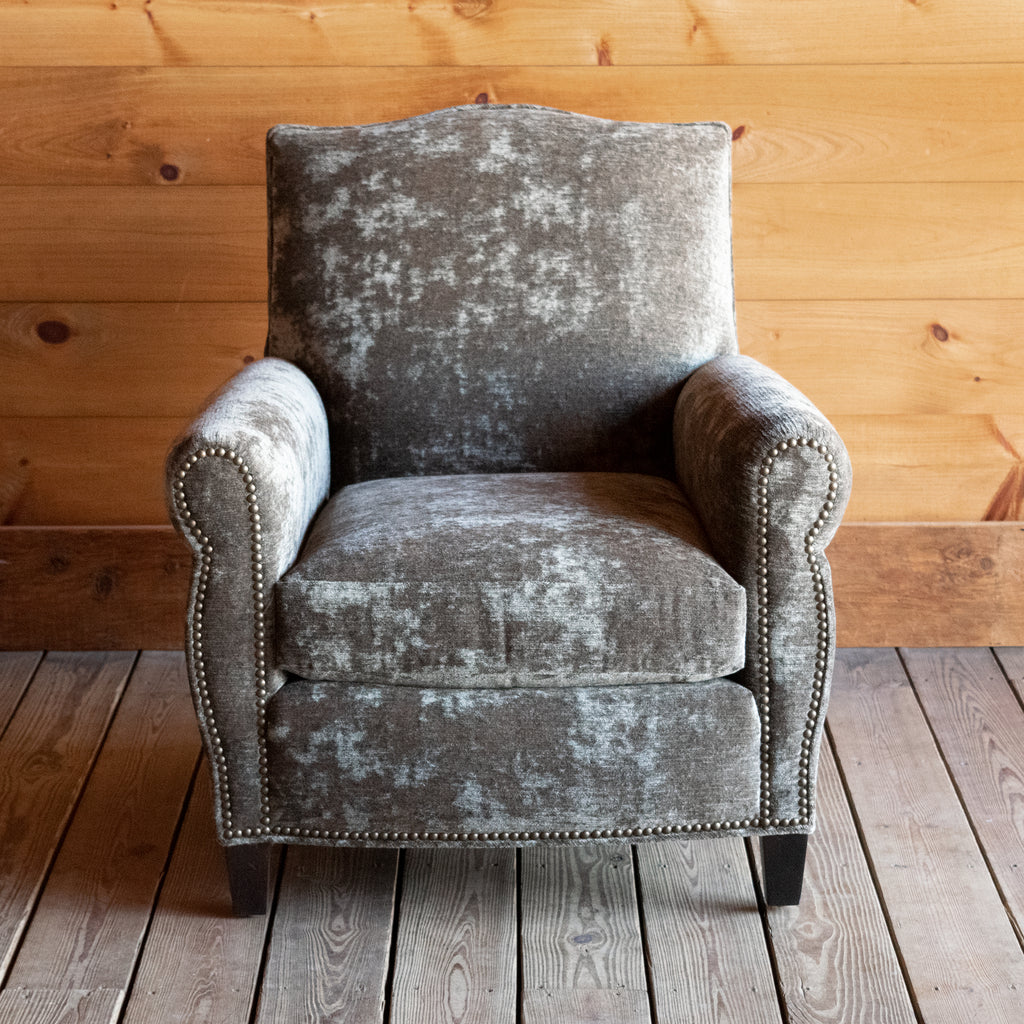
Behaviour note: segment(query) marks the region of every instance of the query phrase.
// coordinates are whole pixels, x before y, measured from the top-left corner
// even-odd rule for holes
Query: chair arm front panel
[[[674,423],[675,460],[679,481],[693,503],[723,567],[748,590],[747,660],[742,679],[757,697],[762,723],[761,826],[806,831],[813,827],[816,770],[834,659],[835,623],[830,569],[824,551],[839,523],[850,493],[851,469],[845,446],[833,427],[806,397],[768,368],[745,356],[722,356],[704,365],[687,380],[677,404]]]
[[[168,499],[172,520],[193,548],[193,571],[187,619],[186,650],[193,696],[214,779],[218,828],[223,842],[258,836],[269,823],[265,754],[265,703],[284,680],[274,665],[273,587],[294,561],[313,516],[328,493],[330,465],[326,415],[316,388],[298,368],[278,359],[264,359],[241,371],[216,394],[172,449],[167,462]]]

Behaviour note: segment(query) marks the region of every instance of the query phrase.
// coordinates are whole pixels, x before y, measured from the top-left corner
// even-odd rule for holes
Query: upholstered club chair
[[[267,358],[248,366],[215,395],[169,455],[169,508],[195,555],[185,643],[192,690],[215,786],[216,830],[225,847],[236,913],[264,911],[269,844],[492,846],[752,835],[762,837],[768,904],[798,901],[807,836],[815,824],[815,776],[833,660],[835,619],[826,549],[847,499],[851,469],[840,437],[809,401],[770,370],[737,353],[731,264],[730,133],[723,124],[623,124],[533,106],[460,107],[392,123],[343,128],[275,127],[268,137],[270,307]]]

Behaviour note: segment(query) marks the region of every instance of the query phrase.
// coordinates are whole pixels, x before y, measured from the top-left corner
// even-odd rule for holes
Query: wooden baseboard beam
[[[839,646],[1024,646],[1024,522],[984,523],[844,523],[828,551],[834,574]],[[0,650],[61,650],[176,649],[182,647],[190,554],[184,542],[170,527],[0,527]]]

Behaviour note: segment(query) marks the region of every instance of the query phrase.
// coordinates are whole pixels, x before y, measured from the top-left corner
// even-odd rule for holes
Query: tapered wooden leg
[[[766,905],[773,906],[783,906],[796,905],[800,902],[808,837],[807,835],[762,836],[761,843]]]
[[[225,852],[233,911],[236,917],[260,916],[266,913],[269,869],[270,849],[268,844],[225,846]]]

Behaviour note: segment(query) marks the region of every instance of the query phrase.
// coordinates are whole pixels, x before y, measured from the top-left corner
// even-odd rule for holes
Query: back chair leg
[[[770,906],[783,906],[796,905],[800,902],[808,837],[807,835],[762,836],[761,841],[765,897],[766,904]]]
[[[254,844],[225,847],[225,852],[233,912],[236,917],[260,916],[266,913],[270,856],[270,844]]]

